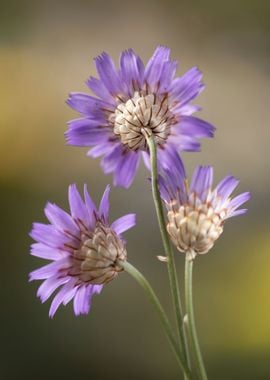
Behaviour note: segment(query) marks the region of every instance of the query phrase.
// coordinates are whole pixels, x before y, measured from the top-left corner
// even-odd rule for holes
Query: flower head
[[[215,188],[212,188],[213,182],[213,168],[210,166],[198,166],[194,172],[190,185],[188,183],[183,165],[168,170],[164,168],[164,175],[160,177],[160,187],[161,195],[166,205],[168,212],[168,220],[167,229],[172,241],[179,251],[186,253],[192,258],[199,254],[207,253],[212,247],[222,232],[224,223],[228,218],[246,213],[247,209],[238,209],[241,205],[250,199],[250,192],[245,192],[232,199],[231,194],[240,182],[231,175],[226,176]]]
[[[51,224],[34,223],[30,236],[37,242],[32,245],[31,254],[38,257],[52,261],[52,262],[30,273],[30,280],[45,280],[38,289],[37,294],[43,303],[60,287],[52,302],[49,313],[51,318],[61,304],[66,305],[73,298],[74,311],[76,315],[89,313],[92,295],[101,293],[103,285],[115,278],[122,269],[117,262],[126,260],[127,255],[124,242],[120,234],[135,225],[135,214],[128,214],[118,219],[110,225],[108,220],[109,204],[109,187],[106,188],[98,209],[93,202],[85,185],[83,201],[75,185],[70,185],[69,190],[69,200],[71,215],[54,204],[48,203],[45,208],[45,215]]]
[[[153,135],[158,148],[158,152],[161,163],[169,160],[181,151],[199,151],[200,145],[197,138],[213,137],[214,127],[206,122],[190,115],[201,109],[189,103],[204,89],[201,72],[195,67],[186,72],[183,76],[174,78],[176,72],[177,62],[170,60],[170,49],[160,46],[155,51],[145,67],[139,56],[130,49],[123,52],[120,57],[120,67],[118,71],[108,53],[101,54],[95,61],[96,66],[100,79],[90,77],[87,84],[97,97],[92,96],[82,93],[71,93],[67,102],[70,106],[81,114],[81,118],[70,121],[66,137],[69,145],[94,147],[87,154],[93,157],[103,156],[101,165],[105,173],[114,173],[114,185],[129,187],[133,180],[141,157],[149,167],[149,155],[145,136],[146,132]]]

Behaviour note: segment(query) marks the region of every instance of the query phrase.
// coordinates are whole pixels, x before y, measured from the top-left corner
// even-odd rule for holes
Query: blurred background
[[[199,334],[209,374],[209,380],[270,380],[270,243],[269,222],[270,162],[269,158],[270,122],[270,4],[269,0],[142,1],[16,1],[0,1],[0,138],[1,272],[1,355],[0,378],[4,380],[65,379],[92,380],[123,379],[179,379],[178,368],[152,308],[146,301],[143,292],[125,273],[104,289],[101,297],[94,297],[92,311],[88,316],[76,318],[70,306],[60,308],[53,320],[48,319],[49,302],[42,305],[35,295],[38,283],[28,284],[28,273],[44,262],[28,254],[31,240],[28,236],[33,221],[44,221],[43,208],[48,199],[67,209],[67,185],[75,182],[81,187],[86,181],[94,198],[98,202],[105,185],[113,180],[103,175],[98,161],[85,157],[86,149],[65,146],[64,134],[67,120],[78,116],[64,104],[69,91],[88,91],[84,83],[89,75],[96,75],[92,59],[104,50],[110,53],[116,61],[122,49],[133,47],[146,61],[159,43],[171,47],[173,58],[180,61],[178,75],[196,64],[203,71],[206,88],[197,101],[204,108],[199,116],[213,123],[217,128],[216,139],[202,142],[202,152],[183,155],[190,174],[197,163],[214,164],[216,180],[230,172],[241,179],[238,191],[250,190],[252,195],[247,216],[229,220],[222,236],[209,254],[195,261],[195,304]],[[145,169],[141,167],[131,190],[113,189],[111,196],[111,220],[128,212],[137,212],[139,225],[127,234],[129,260],[145,273],[160,296],[165,307],[170,310],[166,266],[155,258],[162,250]],[[180,279],[183,275],[183,256],[177,253],[177,266]]]

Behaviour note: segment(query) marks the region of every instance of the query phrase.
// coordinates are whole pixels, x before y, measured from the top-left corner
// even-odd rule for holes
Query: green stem
[[[203,361],[196,330],[194,313],[193,304],[192,279],[193,265],[193,259],[191,259],[190,255],[186,253],[185,276],[185,297],[187,313],[187,329],[189,334],[192,352],[193,352],[196,366],[198,372],[198,376],[200,380],[207,380],[207,376]]]
[[[168,270],[171,293],[173,301],[176,318],[179,340],[180,348],[182,352],[186,362],[189,363],[187,344],[183,323],[183,316],[181,303],[180,298],[180,293],[173,253],[167,231],[166,226],[163,210],[162,203],[159,191],[158,182],[157,157],[156,145],[153,136],[148,134],[148,130],[145,130],[145,135],[149,149],[150,153],[151,170],[152,178],[152,192],[157,216],[162,239],[163,244],[166,255],[168,259],[168,264],[167,266]]]
[[[127,262],[119,261],[118,263],[122,266],[124,270],[132,276],[142,287],[145,291],[149,299],[155,308],[161,323],[164,329],[168,339],[172,347],[177,359],[177,361],[185,375],[188,380],[191,380],[191,374],[189,368],[188,368],[184,359],[175,340],[170,324],[166,315],[154,291],[149,283],[146,279],[134,266]]]

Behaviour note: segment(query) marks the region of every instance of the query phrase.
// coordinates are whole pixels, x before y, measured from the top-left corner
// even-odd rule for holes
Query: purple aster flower
[[[69,190],[69,202],[71,215],[54,204],[48,203],[45,208],[45,215],[51,224],[34,223],[30,236],[37,242],[32,245],[31,254],[38,257],[52,261],[52,262],[30,273],[30,280],[44,280],[36,293],[43,303],[57,290],[50,308],[49,314],[51,318],[61,304],[65,305],[73,299],[74,315],[87,314],[90,309],[92,296],[101,292],[103,285],[115,278],[122,269],[117,261],[125,261],[127,255],[124,242],[121,236],[122,233],[135,225],[135,214],[128,214],[118,219],[110,225],[108,220],[109,206],[109,186],[106,188],[98,209],[96,207],[89,195],[85,185],[84,190],[84,202],[75,185],[70,185]]]
[[[96,66],[100,79],[90,77],[87,84],[97,97],[92,96],[82,93],[71,93],[67,101],[70,106],[81,114],[81,118],[70,121],[66,137],[69,145],[94,147],[87,154],[93,157],[103,156],[101,165],[105,173],[114,173],[114,185],[129,187],[133,180],[142,155],[147,167],[149,167],[149,156],[145,135],[146,131],[154,136],[158,148],[159,162],[166,162],[174,157],[181,151],[199,151],[200,145],[197,138],[213,137],[215,127],[191,114],[201,109],[189,103],[204,89],[201,72],[195,67],[187,71],[182,77],[175,77],[177,62],[170,59],[170,49],[160,46],[155,51],[145,67],[139,56],[130,49],[123,52],[120,57],[120,69],[116,68],[110,56],[105,52],[95,59]]]
[[[182,164],[170,169],[164,169],[164,173],[160,178],[160,187],[161,195],[166,205],[168,212],[167,216],[168,218],[167,230],[173,243],[179,251],[189,254],[192,259],[198,254],[203,254],[208,252],[223,231],[224,222],[231,217],[243,214],[248,210],[245,209],[238,209],[241,205],[250,199],[250,192],[245,192],[232,199],[231,194],[240,182],[230,174],[221,180],[215,188],[212,188],[213,182],[213,168],[210,166],[198,166],[195,170],[190,185],[188,183],[183,165]]]

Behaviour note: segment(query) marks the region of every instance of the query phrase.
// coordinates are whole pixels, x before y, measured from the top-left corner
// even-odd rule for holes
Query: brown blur
[[[86,149],[66,146],[64,138],[67,120],[78,116],[64,104],[69,91],[87,91],[84,81],[91,75],[96,75],[92,59],[105,50],[117,60],[121,50],[131,47],[146,61],[159,43],[171,47],[173,58],[180,61],[178,74],[196,64],[203,71],[206,88],[195,103],[204,106],[200,116],[217,126],[216,139],[202,142],[202,153],[185,153],[184,157],[189,174],[198,163],[214,164],[216,180],[230,172],[241,179],[238,191],[250,190],[252,194],[248,215],[228,221],[224,233],[210,253],[196,260],[194,289],[198,329],[210,380],[270,380],[270,247],[269,220],[270,162],[269,158],[270,124],[270,2],[266,0],[190,1],[162,0],[140,1],[22,1],[0,2],[0,122],[1,266],[2,331],[0,377],[4,380],[87,379],[91,380],[180,379],[178,368],[152,308],[147,302],[143,292],[125,273],[105,288],[101,296],[94,297],[92,311],[88,316],[75,318],[71,306],[60,308],[53,320],[48,319],[49,302],[42,305],[35,295],[38,283],[28,284],[28,273],[44,262],[28,255],[31,240],[28,236],[33,221],[44,221],[43,208],[48,199],[67,209],[67,185],[76,182],[82,190],[82,183],[87,183],[94,199],[98,201],[106,184],[112,182],[112,178],[103,174],[98,161],[85,157]],[[155,256],[163,254],[155,217],[146,170],[142,166],[130,190],[114,188],[111,195],[111,220],[129,212],[137,212],[138,226],[126,234],[129,260],[147,276],[167,309],[171,310],[165,264],[158,261]],[[183,256],[177,252],[177,263],[180,279],[183,275]]]

